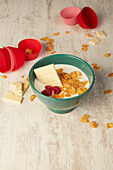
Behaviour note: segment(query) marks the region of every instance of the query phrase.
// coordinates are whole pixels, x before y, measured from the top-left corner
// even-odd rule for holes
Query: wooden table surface
[[[47,36],[50,38],[54,38],[54,50],[58,53],[66,53],[74,55],[88,61],[89,64],[95,63],[99,65],[101,70],[95,70],[95,83],[86,100],[78,107],[70,113],[61,115],[53,113],[47,109],[45,105],[40,102],[37,98],[32,102],[30,102],[30,96],[33,92],[30,86],[26,93],[25,92],[23,103],[20,105],[5,101],[1,98],[9,88],[11,83],[15,81],[22,81],[21,75],[27,76],[32,65],[41,58],[50,54],[50,52],[46,52],[45,43],[42,43],[42,49],[38,58],[32,61],[27,62],[18,70],[14,72],[6,73],[7,77],[5,80],[1,78],[2,73],[0,73],[0,170],[113,170],[113,128],[109,129],[105,129],[105,124],[109,122],[113,122],[113,92],[107,95],[104,94],[104,90],[109,89],[113,90],[113,77],[109,78],[107,74],[113,72],[113,12],[113,0],[94,0],[96,1],[89,0],[85,1],[81,0],[26,0],[1,0],[0,5],[0,47],[9,46],[17,46],[19,41],[25,38],[34,38],[40,41],[40,38]],[[99,21],[98,28],[91,30],[83,30],[79,25],[69,26],[65,25],[62,21],[59,14],[61,9],[69,6],[76,6],[82,8],[88,6],[94,9],[98,16]],[[85,35],[90,32],[94,37],[97,30],[103,30],[107,36],[96,45],[89,45],[88,49],[85,53],[81,49],[81,44],[88,44],[90,38]],[[98,128],[94,129],[90,127],[90,123],[85,124],[80,122],[80,117],[84,114],[90,115],[90,121],[96,121],[98,124]],[[112,55],[108,58],[104,58],[104,54],[109,52]],[[56,32],[61,32],[57,38],[52,35]],[[65,35],[65,31],[69,31],[69,34]]]

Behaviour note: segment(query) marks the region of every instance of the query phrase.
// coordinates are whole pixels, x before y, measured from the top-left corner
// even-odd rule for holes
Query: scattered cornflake
[[[91,121],[90,124],[91,127],[93,128],[97,128],[98,125],[97,124],[95,121]]]
[[[84,123],[88,123],[90,121],[86,118],[82,117],[80,118],[80,122]]]
[[[44,37],[39,40],[45,41],[48,41],[48,37]]]
[[[32,55],[32,50],[28,49],[26,49],[24,53],[27,54]]]
[[[53,54],[57,51],[52,51],[51,54]]]
[[[8,77],[5,75],[1,75],[2,80],[3,79],[6,79]]]
[[[31,103],[36,97],[36,95],[31,95],[30,98]]]
[[[59,33],[55,33],[52,35],[57,36],[61,33],[57,32]]]
[[[92,69],[96,70],[100,69],[100,67],[96,65],[92,67],[94,68]]]
[[[109,128],[113,128],[113,123],[106,123],[105,127],[108,129]]]
[[[111,73],[107,76],[109,77],[113,77],[113,73]]]
[[[49,46],[54,47],[54,45],[52,44]]]
[[[54,41],[54,39],[49,39],[49,42],[53,43]]]
[[[86,44],[84,44],[80,46],[84,47],[88,47],[88,45]]]
[[[105,55],[104,53],[104,57],[109,57],[110,55],[110,53],[106,53]]]
[[[81,50],[85,52],[87,51],[87,48],[86,47],[82,47]]]
[[[49,46],[45,49],[48,51],[52,51],[54,49],[50,46]]]
[[[24,75],[22,75],[21,78],[24,78]]]
[[[65,34],[69,34],[69,31],[65,31]]]
[[[93,66],[93,67],[98,65],[95,63],[94,63],[90,65]]]
[[[88,118],[86,119],[90,118],[90,116],[86,114],[85,114],[81,117],[86,118]]]
[[[50,45],[53,43],[49,41],[45,44]]]
[[[104,91],[104,94],[108,94],[112,92],[112,90],[110,89],[108,89]]]
[[[86,62],[87,62],[87,60],[83,60]]]
[[[89,37],[94,37],[90,34],[85,34]]]

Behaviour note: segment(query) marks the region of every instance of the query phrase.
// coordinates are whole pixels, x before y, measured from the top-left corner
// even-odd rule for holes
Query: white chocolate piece
[[[5,99],[6,99],[10,100],[11,98],[14,94],[12,91],[7,91],[3,97]]]
[[[17,86],[14,90],[14,92],[22,92],[22,83],[20,83],[19,86]]]
[[[8,100],[11,101],[21,104],[19,103],[22,103],[23,97],[16,95],[11,91],[7,91],[4,96],[3,98]]]
[[[96,37],[95,37],[88,42],[91,44],[96,45],[100,40]]]
[[[23,96],[26,91],[27,90],[29,86],[29,82],[28,81],[24,79],[22,83],[22,91],[20,92],[16,92],[15,90],[15,94],[21,96]]]
[[[18,88],[16,87],[20,86],[21,83],[17,81],[13,83],[10,85],[14,88]]]
[[[99,38],[104,38],[106,36],[103,31],[97,31],[96,34]]]
[[[58,75],[55,68],[54,64],[49,64],[51,65],[48,65],[34,69],[34,73],[35,73],[37,79],[42,83],[46,85],[57,86],[62,87],[62,84]]]
[[[23,99],[23,97],[22,96],[14,95],[13,95],[10,100],[17,103],[21,104]]]

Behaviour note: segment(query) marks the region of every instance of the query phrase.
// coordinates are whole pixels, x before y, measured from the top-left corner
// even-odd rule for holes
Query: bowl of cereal
[[[40,101],[47,106],[50,111],[57,113],[62,114],[70,112],[73,110],[84,100],[91,89],[94,83],[94,73],[90,65],[80,58],[72,55],[64,54],[54,54],[56,55],[51,55],[44,58],[35,63],[30,70],[29,75],[29,81],[32,89]]]

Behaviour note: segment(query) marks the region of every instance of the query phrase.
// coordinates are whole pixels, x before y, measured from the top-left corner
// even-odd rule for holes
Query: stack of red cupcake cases
[[[21,41],[20,41],[18,45],[18,48],[12,47],[8,47],[10,46],[6,47],[0,48],[0,72],[5,73],[3,72],[15,71],[21,67],[23,64],[24,66],[25,60],[33,60],[37,58],[41,49],[41,45],[40,42],[34,39],[25,39]],[[25,54],[25,51],[28,49],[32,51],[32,54]]]

